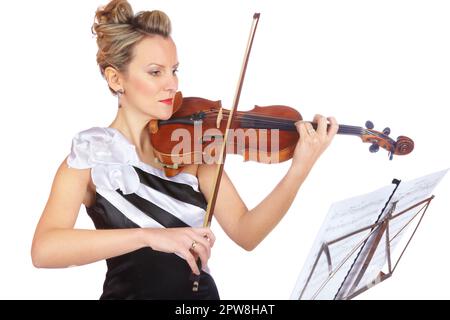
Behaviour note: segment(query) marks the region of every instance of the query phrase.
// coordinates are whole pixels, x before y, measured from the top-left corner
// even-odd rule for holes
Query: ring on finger
[[[191,245],[191,249],[194,250],[195,250],[196,245],[197,247],[197,243],[194,239]]]

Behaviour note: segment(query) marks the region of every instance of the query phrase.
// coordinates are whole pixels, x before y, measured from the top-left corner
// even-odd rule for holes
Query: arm
[[[214,241],[214,236],[209,229],[199,228],[157,229],[148,228],[101,230],[87,230],[73,229],[81,205],[88,192],[90,180],[90,169],[77,169],[69,168],[65,159],[56,174],[48,201],[36,229],[33,241],[31,253],[33,263],[36,267],[55,268],[86,264],[120,255],[145,247],[149,246],[158,251],[171,252],[177,252],[184,256],[194,272],[199,272],[193,256],[189,250],[194,240],[202,245],[196,246],[196,252],[200,255],[203,265],[207,263],[210,253],[210,248]],[[202,235],[207,234],[211,242],[207,242]]]
[[[231,239],[246,250],[252,250],[262,241],[279,222],[289,209],[301,185],[317,160],[331,142],[338,128],[335,118],[329,118],[331,125],[327,133],[327,122],[325,118],[317,115],[314,120],[318,122],[317,133],[309,123],[297,122],[297,129],[301,135],[295,150],[291,166],[287,173],[268,196],[258,204],[255,208],[248,210],[225,172],[222,177],[215,209],[215,217],[224,230]],[[201,165],[198,172],[201,189],[208,201],[211,197],[212,183],[211,179],[214,175],[215,165]],[[315,131],[310,135],[309,131]]]
[[[113,230],[79,230],[73,229],[81,205],[87,193],[90,180],[90,169],[81,170],[69,168],[65,159],[60,166],[55,176],[50,195],[35,232],[31,253],[33,264],[37,267],[45,267],[49,268],[66,267],[74,265],[82,265],[129,252],[140,248],[145,245],[139,229]]]

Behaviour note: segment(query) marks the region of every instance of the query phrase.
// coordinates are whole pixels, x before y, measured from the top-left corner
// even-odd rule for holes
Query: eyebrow
[[[161,64],[155,63],[151,63],[146,66],[148,67],[152,65],[155,65],[160,67],[165,68],[165,66]],[[174,65],[173,66],[172,68],[177,68],[179,66],[179,62]]]

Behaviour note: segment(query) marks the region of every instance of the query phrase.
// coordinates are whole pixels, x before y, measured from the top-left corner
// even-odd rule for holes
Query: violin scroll
[[[363,142],[371,143],[369,150],[371,152],[377,152],[380,147],[388,151],[389,153],[389,159],[392,160],[394,154],[397,155],[404,155],[408,154],[412,152],[414,148],[414,144],[413,140],[405,136],[399,136],[396,141],[389,137],[391,131],[389,127],[387,127],[381,132],[373,130],[374,125],[371,121],[367,121],[365,125],[366,125],[366,129],[362,130],[361,138]]]
[[[399,136],[397,139],[396,143],[395,154],[400,155],[405,155],[410,153],[414,148],[414,144],[413,140],[405,136]]]

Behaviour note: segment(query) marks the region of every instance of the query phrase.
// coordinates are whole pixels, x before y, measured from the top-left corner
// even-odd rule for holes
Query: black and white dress
[[[79,133],[73,139],[71,152],[67,160],[69,167],[80,169],[91,168],[91,176],[96,188],[96,201],[92,206],[86,209],[97,229],[147,228],[202,227],[207,203],[203,195],[199,190],[197,176],[185,173],[181,173],[174,177],[166,177],[164,172],[140,161],[134,146],[117,129],[95,127]],[[186,261],[178,255],[156,251],[148,247],[119,256],[107,259],[107,271],[101,299],[220,299],[213,278],[205,271],[201,271],[199,292],[192,292],[191,270]]]

